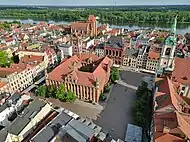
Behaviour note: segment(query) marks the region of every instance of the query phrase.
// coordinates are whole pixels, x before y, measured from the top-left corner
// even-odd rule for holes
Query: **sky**
[[[190,5],[190,0],[0,0],[0,5],[66,5],[64,6],[70,5],[74,6],[87,5],[115,5],[116,2],[116,5],[179,5]]]

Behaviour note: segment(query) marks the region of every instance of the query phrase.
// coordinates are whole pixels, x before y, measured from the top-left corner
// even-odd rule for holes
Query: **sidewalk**
[[[114,85],[113,83],[110,87],[110,91],[108,93],[104,93],[106,97],[107,97],[105,101],[99,101],[99,105],[101,105],[104,109],[106,106],[108,101],[112,90],[114,86]]]
[[[82,101],[77,99],[74,103],[75,104],[81,105],[82,106],[91,108],[101,110],[99,111],[103,110],[103,106],[102,106],[99,104],[94,104]]]

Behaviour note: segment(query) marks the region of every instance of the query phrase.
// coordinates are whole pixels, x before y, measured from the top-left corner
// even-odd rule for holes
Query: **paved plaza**
[[[124,139],[127,124],[133,122],[131,108],[133,103],[135,99],[135,92],[138,86],[141,82],[143,77],[146,76],[145,74],[132,72],[128,71],[121,71],[120,76],[121,76],[121,80],[119,80],[117,84],[114,84],[106,104],[103,107],[99,105],[95,105],[79,101],[73,104],[60,102],[59,100],[53,99],[50,98],[49,101],[58,106],[60,106],[68,109],[83,117],[87,117],[93,120],[94,122],[102,127],[109,132],[114,139]]]

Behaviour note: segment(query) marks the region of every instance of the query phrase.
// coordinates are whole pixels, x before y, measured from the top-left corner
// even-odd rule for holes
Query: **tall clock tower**
[[[160,60],[160,61],[157,71],[157,75],[161,75],[166,72],[172,72],[174,68],[174,63],[175,51],[177,43],[176,30],[177,21],[177,17],[176,15],[174,23],[172,27],[171,33],[169,35],[166,39],[164,45],[162,49]]]

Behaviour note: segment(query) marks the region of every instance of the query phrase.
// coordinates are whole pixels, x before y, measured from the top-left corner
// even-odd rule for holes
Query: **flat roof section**
[[[142,140],[142,128],[138,126],[132,124],[128,124],[126,133],[125,138],[125,142],[135,142],[133,141],[137,142],[141,142]]]

